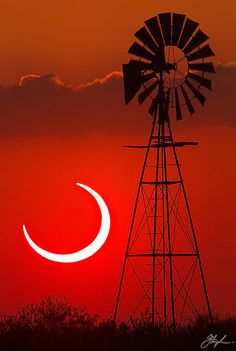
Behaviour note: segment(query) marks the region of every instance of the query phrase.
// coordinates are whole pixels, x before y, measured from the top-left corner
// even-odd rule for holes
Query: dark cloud
[[[28,137],[45,136],[66,137],[81,136],[98,131],[107,131],[108,133],[119,132],[124,132],[127,127],[128,117],[128,112],[123,103],[123,85],[120,72],[114,72],[101,79],[97,79],[92,82],[75,86],[70,86],[64,85],[58,77],[52,74],[40,77],[32,74],[22,77],[18,85],[0,88],[0,133],[1,137]],[[134,117],[132,121],[136,121]]]
[[[214,124],[227,126],[232,127],[230,126],[236,127],[236,115],[235,111],[236,101],[236,88],[235,84],[236,80],[236,64],[232,63],[224,66],[216,66],[216,74],[213,78],[213,90],[212,95],[208,104],[208,110],[209,112],[207,116],[209,123]]]
[[[28,74],[22,77],[17,85],[0,88],[0,134],[1,138],[12,137],[33,137],[42,136],[71,137],[75,136],[80,137],[98,131],[106,132],[110,134],[123,133],[139,133],[149,127],[150,118],[146,111],[146,107],[140,107],[136,100],[126,107],[123,100],[123,85],[121,72],[112,72],[105,77],[83,84],[75,86],[65,85],[58,76],[51,74],[40,76],[33,74]],[[209,124],[229,126],[236,126],[235,110],[236,92],[235,94],[236,65],[217,66],[217,74],[212,75],[213,83],[213,93],[207,93],[206,107],[202,109],[195,106],[197,111],[196,118],[187,117],[181,122],[181,126],[186,127]]]

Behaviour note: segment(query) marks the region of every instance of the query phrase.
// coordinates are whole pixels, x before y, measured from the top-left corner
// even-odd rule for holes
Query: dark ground
[[[115,324],[109,320],[102,320],[95,316],[90,315],[79,307],[70,306],[65,298],[50,297],[37,304],[26,305],[22,308],[13,316],[7,315],[2,315],[0,321],[0,351],[7,351],[72,351],[76,350],[89,351],[124,351],[129,350],[144,351],[148,350],[175,351],[190,351],[201,350],[200,344],[211,334],[217,335],[217,341],[221,340],[226,335],[225,341],[235,342],[227,345],[211,343],[202,350],[214,350],[218,351],[229,350],[236,350],[236,319],[235,317],[215,318],[212,325],[205,316],[201,316],[193,323],[186,326],[177,328],[175,334],[170,327],[164,332],[161,326],[152,327],[145,318],[136,320],[131,324],[120,323]]]

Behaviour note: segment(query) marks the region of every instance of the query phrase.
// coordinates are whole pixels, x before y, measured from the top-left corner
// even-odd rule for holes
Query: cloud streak
[[[123,75],[121,71],[114,71],[110,73],[109,73],[105,76],[101,78],[97,78],[92,81],[87,83],[83,83],[78,85],[75,87],[74,88],[75,91],[80,91],[78,90],[84,89],[98,85],[100,85],[108,83],[112,80],[114,79],[118,79],[122,77]]]

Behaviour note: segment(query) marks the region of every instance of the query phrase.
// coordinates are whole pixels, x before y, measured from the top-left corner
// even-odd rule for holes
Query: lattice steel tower
[[[214,55],[210,47],[206,42],[209,38],[199,28],[198,23],[188,19],[185,15],[174,13],[163,13],[145,21],[145,25],[135,33],[137,39],[129,49],[129,53],[135,56],[128,63],[123,65],[123,69],[125,96],[125,104],[129,103],[138,92],[138,103],[150,100],[149,112],[153,120],[148,145],[128,146],[146,149],[146,154],[140,179],[125,256],[114,314],[114,320],[118,319],[118,312],[122,315],[128,314],[129,318],[144,316],[150,320],[152,324],[158,323],[164,326],[184,323],[194,318],[201,312],[205,312],[212,318],[205,280],[195,232],[182,176],[180,164],[177,157],[176,148],[188,145],[196,145],[196,142],[174,142],[170,123],[173,113],[177,120],[181,120],[183,113],[187,112],[193,115],[195,111],[193,104],[196,100],[203,105],[206,99],[202,92],[204,88],[211,90],[211,81],[204,75],[215,72],[213,64],[206,59]]]

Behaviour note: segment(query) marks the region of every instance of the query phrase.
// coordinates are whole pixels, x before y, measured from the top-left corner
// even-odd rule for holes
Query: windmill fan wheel
[[[125,93],[125,103],[128,104],[138,92],[138,100],[141,105],[147,98],[151,99],[151,103],[149,108],[149,112],[152,116],[157,110],[160,99],[160,85],[162,88],[167,106],[175,109],[176,120],[182,120],[182,107],[185,105],[187,110],[192,116],[195,112],[193,99],[198,100],[203,106],[206,98],[201,90],[206,89],[211,90],[211,80],[205,77],[209,73],[215,73],[213,63],[206,60],[215,55],[207,43],[208,36],[199,29],[199,24],[182,14],[172,13],[162,13],[145,21],[145,25],[136,32],[135,36],[138,40],[131,45],[128,52],[133,55],[128,64],[123,64],[123,70]]]

